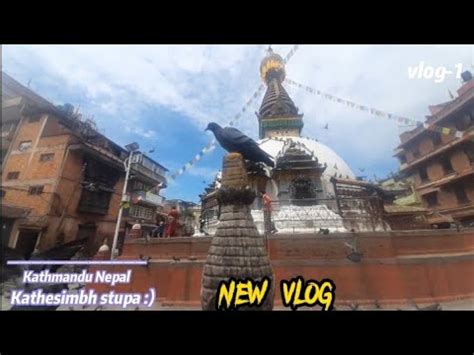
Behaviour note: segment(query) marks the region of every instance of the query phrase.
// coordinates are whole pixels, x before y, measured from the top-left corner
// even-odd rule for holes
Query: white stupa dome
[[[275,159],[282,150],[286,142],[290,140],[298,144],[301,144],[301,147],[309,151],[314,153],[314,155],[322,165],[326,164],[327,167],[322,176],[324,180],[329,181],[331,177],[335,176],[336,173],[338,178],[340,176],[343,178],[355,179],[356,177],[351,169],[341,157],[330,148],[314,139],[298,137],[280,137],[268,138],[258,141],[259,146],[261,148]]]

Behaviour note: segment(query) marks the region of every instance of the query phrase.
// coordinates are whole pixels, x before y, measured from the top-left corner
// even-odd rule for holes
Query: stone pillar
[[[250,206],[256,197],[254,191],[249,188],[246,170],[242,156],[237,153],[231,153],[224,157],[222,184],[217,194],[217,198],[221,207],[220,222],[211,243],[206,263],[203,269],[201,289],[201,301],[203,310],[216,310],[216,300],[217,292],[220,281],[227,281],[231,278],[242,280],[249,278],[258,281],[267,276],[271,281],[270,290],[262,307],[242,307],[238,309],[247,310],[272,310],[274,301],[274,277],[265,246],[264,239],[258,232],[251,215]]]

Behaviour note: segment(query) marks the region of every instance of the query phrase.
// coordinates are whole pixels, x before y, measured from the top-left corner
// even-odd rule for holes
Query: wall
[[[77,140],[59,123],[58,118],[51,115],[42,115],[39,121],[29,122],[28,116],[23,120],[19,128],[18,133],[13,142],[13,148],[5,164],[2,176],[2,184],[6,193],[3,199],[5,203],[21,207],[31,208],[31,212],[28,218],[27,224],[43,230],[39,244],[39,249],[43,250],[53,246],[56,242],[59,232],[63,233],[65,242],[75,239],[80,224],[94,223],[97,228],[96,238],[101,242],[104,237],[108,237],[111,244],[120,203],[120,195],[124,181],[124,177],[120,178],[115,187],[111,198],[107,215],[77,213],[77,208],[81,195],[81,188],[83,161],[82,150],[71,150],[67,147]],[[29,187],[35,185],[44,185],[43,194],[31,195],[28,192]],[[17,150],[20,142],[29,140],[33,143],[28,150],[24,151]],[[6,180],[7,173],[13,171],[20,171],[19,180]],[[50,161],[40,161],[41,154],[55,154]]]
[[[325,236],[303,235],[280,235],[271,237],[269,243],[269,253],[278,286],[281,279],[290,279],[299,275],[314,279],[330,278],[336,283],[336,304],[357,303],[374,304],[375,301],[384,304],[439,302],[474,296],[474,229],[457,232],[452,230],[436,231],[410,231],[350,234],[342,233]],[[149,243],[139,240],[126,242],[123,259],[134,259],[141,255],[152,258],[148,267],[133,267],[132,284],[119,286],[116,290],[132,292],[145,292],[151,287],[155,287],[159,296],[158,301],[165,305],[199,306],[201,274],[211,239],[207,238],[179,238],[167,240],[154,240]],[[359,251],[363,253],[362,261],[358,264],[348,260],[347,256],[350,252],[345,243],[358,244]],[[90,286],[98,291],[106,290],[102,285]],[[277,288],[276,303],[280,304],[280,296]],[[115,267],[114,270],[121,271],[126,268]]]
[[[44,248],[51,246],[57,233],[57,227],[60,222],[62,213],[66,208],[66,213],[59,229],[65,234],[65,241],[69,241],[75,239],[80,225],[86,225],[88,224],[97,226],[95,237],[96,241],[95,243],[98,247],[104,238],[108,238],[109,244],[111,244],[115,228],[116,220],[120,205],[121,191],[123,187],[124,177],[120,178],[114,187],[114,192],[110,198],[108,213],[104,215],[89,213],[78,212],[77,208],[81,198],[83,174],[83,152],[80,150],[71,150],[65,155],[64,165],[60,173],[57,184],[57,203],[53,205],[52,211],[55,212],[55,216],[50,216],[48,230],[43,236],[41,247]]]
[[[24,119],[12,144],[13,148],[5,164],[2,176],[2,185],[5,186],[6,195],[4,199],[5,203],[23,207],[31,208],[30,219],[37,217],[43,216],[49,212],[50,205],[53,199],[53,195],[56,178],[56,172],[61,163],[63,156],[64,148],[67,143],[68,137],[66,136],[55,137],[46,141],[40,138],[42,131],[48,119],[48,115],[42,115],[39,121],[34,122]],[[36,185],[44,185],[43,193],[39,195],[30,195],[28,192],[29,187]],[[40,155],[46,153],[54,153],[53,160],[45,162],[40,162]],[[23,152],[18,149],[19,144],[24,141],[31,141],[31,147]],[[19,178],[15,180],[7,180],[7,173],[15,171],[19,171]]]

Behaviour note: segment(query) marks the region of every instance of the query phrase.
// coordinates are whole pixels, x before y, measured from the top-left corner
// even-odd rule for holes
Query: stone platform
[[[273,212],[272,216],[272,220],[275,224],[276,228],[280,234],[302,233],[310,233],[317,232],[321,229],[327,229],[331,232],[349,232],[344,226],[343,218],[336,213],[332,211],[325,205],[303,206],[296,206],[290,205],[288,206],[283,206],[277,211]],[[264,228],[263,212],[260,210],[252,210],[252,216],[260,233],[263,234]]]

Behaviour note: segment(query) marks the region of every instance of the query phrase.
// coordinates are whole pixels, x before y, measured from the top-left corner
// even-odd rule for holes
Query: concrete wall
[[[446,301],[474,296],[474,229],[457,232],[451,230],[439,231],[426,231],[363,233],[356,235],[348,233],[333,234],[326,236],[304,235],[287,235],[271,237],[269,243],[269,253],[277,281],[276,303],[280,305],[279,282],[283,279],[288,280],[297,276],[320,280],[324,278],[331,278],[336,283],[336,305],[348,303],[372,304],[376,301],[382,304],[417,303]],[[166,305],[174,305],[199,306],[201,274],[211,239],[207,238],[179,238],[167,240],[154,240],[148,244],[141,240],[127,242],[122,259],[134,259],[141,255],[152,258],[148,267],[133,267],[132,284],[117,287],[117,291],[144,292],[155,286],[159,297],[159,301]],[[357,245],[363,257],[361,262],[355,263],[346,258],[350,251],[346,243]],[[106,290],[103,286],[91,286],[98,291]],[[125,268],[115,267],[116,272]]]

